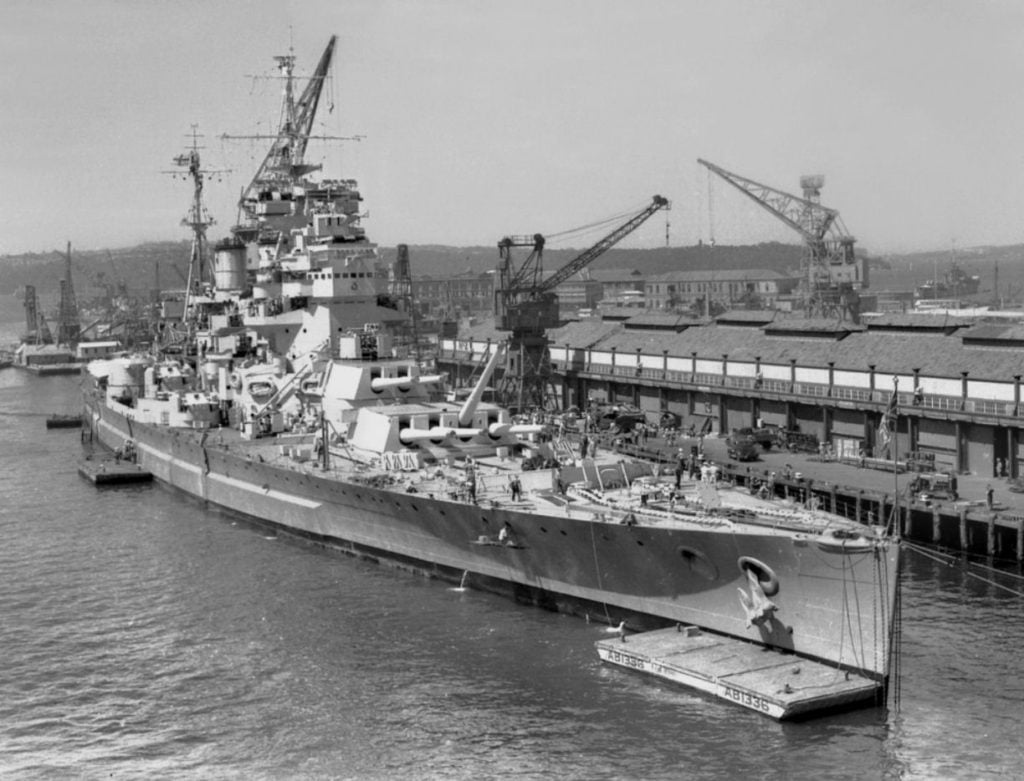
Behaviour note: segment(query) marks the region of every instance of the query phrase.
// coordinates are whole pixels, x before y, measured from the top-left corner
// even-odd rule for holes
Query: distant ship
[[[387,277],[360,224],[360,195],[352,179],[312,180],[302,156],[334,41],[333,37],[310,85],[296,101],[291,56],[278,58],[286,78],[284,123],[267,159],[242,199],[247,222],[216,246],[211,276],[192,279],[176,358],[139,356],[92,362],[84,392],[84,421],[98,442],[132,456],[156,478],[204,500],[284,530],[370,559],[381,559],[541,605],[643,627],[685,624],[826,662],[834,673],[885,681],[889,675],[900,558],[900,541],[885,531],[793,502],[762,498],[717,481],[710,469],[700,482],[662,473],[656,464],[567,445],[537,416],[516,417],[482,397],[505,347],[495,344],[479,379],[466,399],[445,400],[442,376],[425,371],[388,333],[404,315],[382,304]]]
[[[935,278],[917,286],[915,293],[917,298],[922,300],[945,299],[953,299],[970,296],[978,292],[981,280],[979,275],[968,275],[954,260],[950,268],[942,278]]]

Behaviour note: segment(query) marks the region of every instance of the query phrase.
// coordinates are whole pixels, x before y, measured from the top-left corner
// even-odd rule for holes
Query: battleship
[[[838,671],[885,684],[892,660],[901,543],[882,527],[869,527],[802,504],[752,494],[721,482],[710,467],[698,481],[663,472],[658,464],[564,443],[540,415],[515,414],[484,396],[506,347],[494,344],[481,374],[465,397],[445,393],[445,376],[429,371],[394,335],[406,315],[385,304],[386,272],[360,221],[358,183],[350,179],[314,179],[303,154],[334,47],[333,37],[301,94],[292,55],[276,58],[286,82],[283,126],[239,204],[246,219],[216,246],[206,274],[198,251],[176,351],[92,361],[83,386],[83,422],[94,439],[172,487],[266,525],[364,558],[385,561],[539,605],[640,629],[685,626],[821,662]],[[199,191],[202,171],[195,149],[189,166]]]

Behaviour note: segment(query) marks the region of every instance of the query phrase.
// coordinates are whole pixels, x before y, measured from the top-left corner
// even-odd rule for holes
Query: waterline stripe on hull
[[[253,494],[262,498],[271,499],[300,507],[304,509],[316,510],[322,507],[323,503],[310,500],[274,489],[257,486],[247,481],[222,475],[211,473],[208,477],[210,483],[215,482]]]

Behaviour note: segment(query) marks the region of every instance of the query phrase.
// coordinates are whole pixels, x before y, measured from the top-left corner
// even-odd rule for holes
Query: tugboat
[[[612,454],[568,458],[544,423],[518,418],[482,397],[504,349],[494,344],[484,371],[464,401],[445,401],[442,376],[424,371],[390,333],[405,315],[382,304],[385,276],[359,222],[357,184],[350,179],[311,180],[302,156],[334,44],[333,37],[301,99],[294,101],[293,56],[277,58],[286,77],[284,125],[242,201],[248,220],[215,248],[212,280],[197,271],[185,318],[187,341],[177,357],[125,357],[89,363],[83,416],[97,441],[111,448],[131,447],[141,468],[187,493],[284,531],[363,556],[394,559],[432,574],[570,612],[604,616],[635,629],[682,625],[821,662],[837,676],[870,682],[866,692],[884,685],[889,675],[900,552],[899,540],[882,530],[796,504],[752,496],[719,482],[711,471],[700,483],[660,474],[657,465]]]

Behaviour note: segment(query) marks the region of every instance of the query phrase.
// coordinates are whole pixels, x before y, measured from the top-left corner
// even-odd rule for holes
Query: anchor
[[[740,600],[746,616],[746,627],[749,628],[754,625],[762,628],[773,620],[775,612],[778,608],[765,594],[759,580],[752,569],[747,568],[746,572],[750,586],[749,596],[742,588],[738,588]]]

